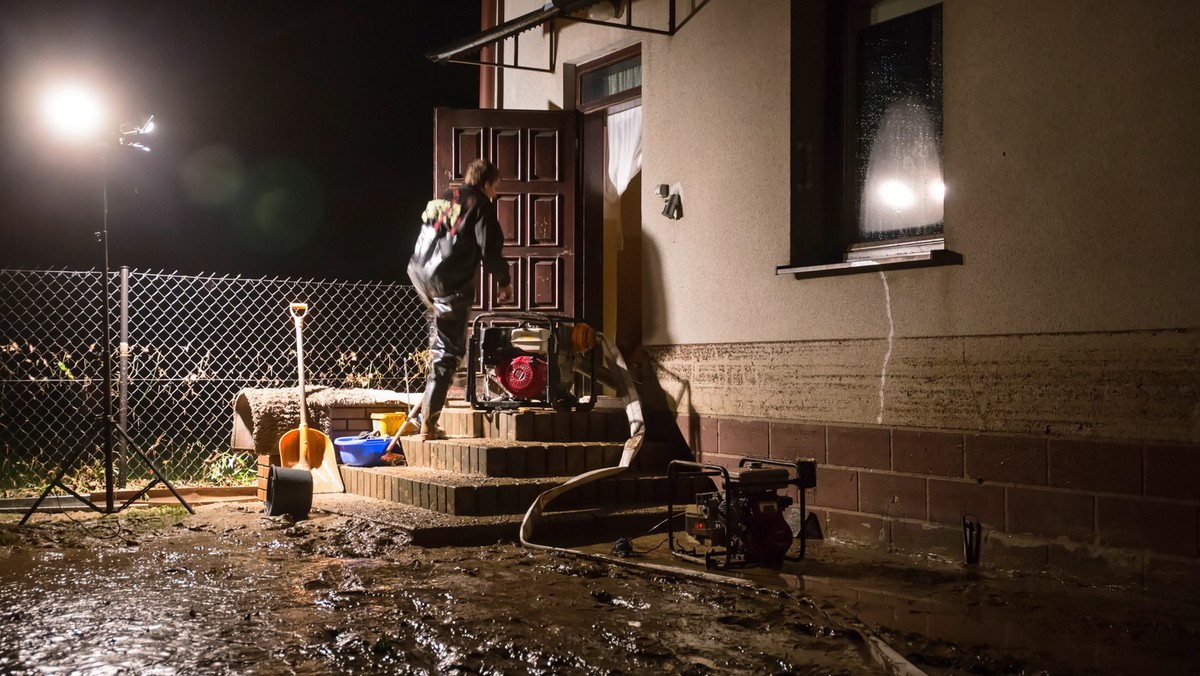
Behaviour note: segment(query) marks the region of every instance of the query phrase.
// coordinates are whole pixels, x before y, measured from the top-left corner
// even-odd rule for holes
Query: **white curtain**
[[[606,142],[607,166],[605,186],[605,199],[610,202],[616,202],[626,189],[631,179],[640,171],[642,163],[642,110],[640,106],[609,115],[607,122],[607,135]]]

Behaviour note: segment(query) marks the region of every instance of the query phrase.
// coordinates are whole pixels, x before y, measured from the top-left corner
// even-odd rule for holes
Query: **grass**
[[[251,454],[228,451],[205,451],[198,441],[179,446],[153,449],[152,453],[165,477],[174,485],[189,486],[252,486],[256,479],[256,458]],[[62,459],[45,454],[32,455],[13,453],[7,446],[0,460],[0,498],[29,497],[39,494],[61,470]],[[104,463],[100,457],[79,463],[64,475],[62,483],[81,493],[104,491],[105,485]],[[126,488],[141,489],[154,477],[150,467],[135,454],[130,460],[127,475]]]

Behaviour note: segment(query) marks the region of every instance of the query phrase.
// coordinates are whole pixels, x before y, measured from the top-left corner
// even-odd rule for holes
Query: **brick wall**
[[[982,562],[1021,569],[1053,567],[1077,573],[1155,585],[1200,584],[1200,445],[1120,442],[911,429],[881,426],[826,425],[784,420],[682,416],[676,420],[698,460],[734,467],[739,456],[752,455],[788,460],[805,456],[818,461],[818,483],[809,502],[822,521],[826,536],[942,555],[962,560],[962,514],[974,514],[986,529]]]

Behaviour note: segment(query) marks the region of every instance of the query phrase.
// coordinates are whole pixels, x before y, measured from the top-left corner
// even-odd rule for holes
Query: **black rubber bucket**
[[[288,514],[297,519],[306,518],[311,508],[313,495],[313,479],[310,471],[302,469],[288,468],[272,465],[269,469],[268,480],[264,505],[267,516],[277,516]]]

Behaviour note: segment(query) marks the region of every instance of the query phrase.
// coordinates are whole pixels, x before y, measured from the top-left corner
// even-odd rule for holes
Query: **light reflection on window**
[[[922,2],[887,2],[887,19],[860,29],[857,38],[856,133],[857,137],[858,241],[865,242],[941,234],[945,187],[942,162],[942,65],[941,6]],[[915,5],[916,11],[905,11],[905,5]]]
[[[871,142],[861,203],[860,226],[863,234],[873,239],[887,237],[891,232],[916,229],[941,223],[943,219],[943,200],[945,191],[936,131],[929,113],[921,104],[911,98],[889,104],[878,131]]]

